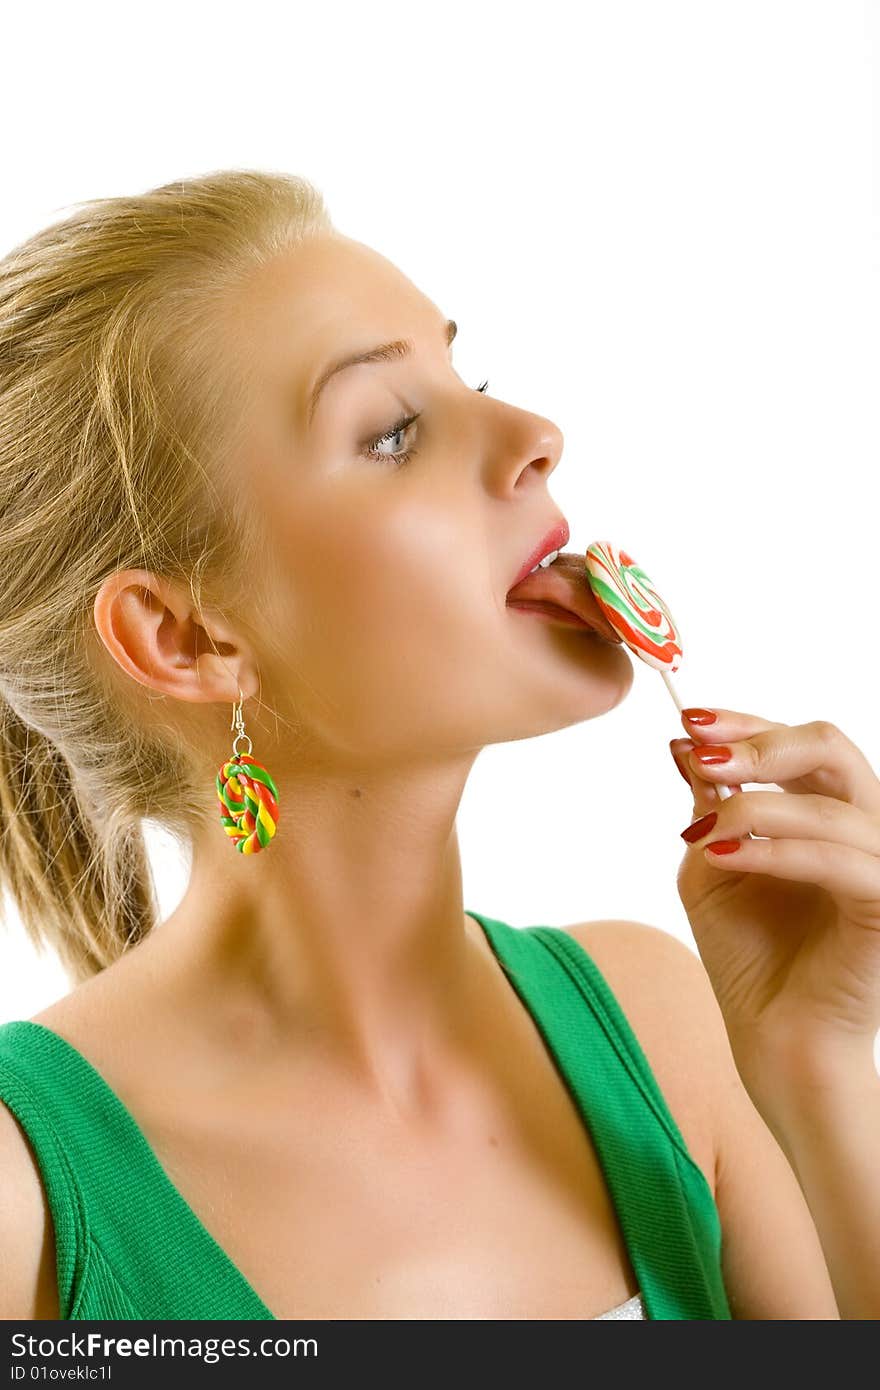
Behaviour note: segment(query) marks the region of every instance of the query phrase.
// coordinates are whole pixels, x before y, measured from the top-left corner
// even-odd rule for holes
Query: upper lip
[[[546,533],[538,545],[532,549],[511,582],[508,592],[518,584],[545,556],[556,550],[561,550],[568,542],[570,538],[569,526],[565,518],[561,517],[555,524],[550,531]]]

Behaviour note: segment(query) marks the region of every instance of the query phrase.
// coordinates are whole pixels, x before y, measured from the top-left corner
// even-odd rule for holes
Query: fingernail
[[[721,745],[699,747],[693,750],[695,757],[705,766],[722,763],[729,761],[733,755],[730,747]]]
[[[717,819],[717,812],[712,812],[701,817],[681,832],[681,838],[689,843],[693,843],[702,838],[713,828]]]
[[[717,719],[717,714],[713,711],[697,707],[684,709],[681,711],[685,718],[691,723],[702,726],[714,723]]]
[[[693,789],[690,779],[683,769],[675,754],[675,750],[674,745],[676,741],[670,740],[669,746],[675,765],[683,779],[691,790]],[[689,746],[687,748],[680,751],[689,751],[693,744],[688,740],[681,741]]]
[[[741,841],[736,839],[716,841],[705,847],[709,851],[716,854],[726,854],[731,853],[737,850],[741,847]]]

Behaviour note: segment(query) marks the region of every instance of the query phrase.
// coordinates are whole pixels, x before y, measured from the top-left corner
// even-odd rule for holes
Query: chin
[[[610,643],[594,642],[588,639],[589,650],[578,654],[581,658],[574,662],[569,661],[565,669],[557,672],[551,677],[551,684],[559,705],[572,710],[571,722],[594,717],[608,712],[622,702],[631,689],[634,679],[634,664],[624,648]]]
[[[548,691],[548,681],[536,679],[528,691],[520,679],[518,707],[513,719],[517,726],[517,732],[495,737],[491,742],[502,742],[540,736],[603,716],[619,705],[626,697],[633,683],[634,674],[632,662],[612,659],[600,670],[576,670],[556,677]],[[523,706],[528,706],[528,713],[523,713]]]

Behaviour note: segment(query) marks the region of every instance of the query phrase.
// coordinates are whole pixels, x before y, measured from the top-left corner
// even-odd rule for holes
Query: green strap
[[[169,1179],[137,1123],[112,1088],[80,1052],[54,1031],[28,1019],[0,1024],[0,1098],[18,1118],[36,1152],[55,1227],[60,1318],[112,1316],[111,1312],[79,1312],[95,1305],[89,1282],[97,1277],[106,1289],[111,1275],[118,1285],[117,1306],[128,1304],[127,1286],[139,1317],[166,1319],[265,1319],[274,1317]]]
[[[534,1018],[592,1135],[649,1319],[729,1319],[731,1315],[722,1278],[720,1220],[712,1192],[701,1169],[692,1158],[633,1031],[597,965],[576,940],[560,928],[541,926],[520,928],[468,911],[483,925],[511,983]]]

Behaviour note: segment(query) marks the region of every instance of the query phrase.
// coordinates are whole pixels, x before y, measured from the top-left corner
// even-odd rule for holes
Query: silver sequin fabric
[[[636,1294],[632,1298],[592,1320],[633,1319],[641,1320],[645,1319],[645,1312],[641,1294]]]

